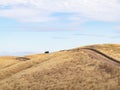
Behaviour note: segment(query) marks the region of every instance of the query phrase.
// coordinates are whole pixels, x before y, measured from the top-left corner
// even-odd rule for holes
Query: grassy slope
[[[0,70],[4,68],[8,67],[15,64],[19,62],[20,61],[16,61],[15,58],[17,57],[7,57],[3,56],[5,57],[0,57]]]
[[[14,59],[11,59],[10,64],[15,64],[7,67],[5,66],[0,67],[0,90],[57,90],[106,90],[120,90],[120,67],[116,67],[115,65],[109,64],[101,61],[101,58],[96,59],[95,57],[91,56],[90,56],[88,52],[82,49],[78,48],[70,50],[57,52],[49,54],[40,54],[36,55],[26,56],[32,59],[29,61],[18,61]],[[94,46],[89,46],[89,47],[98,49],[99,50],[111,56],[120,60],[120,52],[119,54],[120,49],[120,45],[96,45]],[[2,60],[3,61],[0,61],[1,66],[3,62],[6,63],[6,62]],[[96,56],[99,57],[99,56],[100,55]]]
[[[119,60],[120,60],[120,44],[105,44],[101,45],[89,46],[88,47],[94,48],[105,53],[106,54]]]

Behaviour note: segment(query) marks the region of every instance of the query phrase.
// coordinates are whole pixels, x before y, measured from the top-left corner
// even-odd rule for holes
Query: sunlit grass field
[[[81,49],[85,47],[82,47],[69,50],[65,50],[57,52],[46,54],[39,54],[24,56],[25,57],[31,59],[24,61],[15,59],[18,57],[0,57],[0,90],[120,90],[120,65],[116,66],[115,64],[111,63],[103,62],[106,58],[101,56],[101,55],[95,53],[91,53],[88,51],[83,49]],[[86,47],[93,48],[98,50],[115,59],[120,60],[120,45],[116,44],[105,44],[101,45],[97,45],[85,46]]]

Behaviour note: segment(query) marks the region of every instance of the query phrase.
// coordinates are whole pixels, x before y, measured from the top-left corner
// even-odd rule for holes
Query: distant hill
[[[120,45],[118,44],[102,44],[98,45],[93,45],[76,48],[68,50],[64,50],[57,52],[46,54],[38,54],[21,57],[0,57],[0,90],[120,90]]]

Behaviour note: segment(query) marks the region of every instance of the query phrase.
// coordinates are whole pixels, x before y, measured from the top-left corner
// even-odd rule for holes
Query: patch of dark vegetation
[[[46,54],[47,54],[50,52],[48,51],[43,52]]]
[[[30,60],[30,58],[22,57],[17,57],[16,60],[24,61],[29,60]]]

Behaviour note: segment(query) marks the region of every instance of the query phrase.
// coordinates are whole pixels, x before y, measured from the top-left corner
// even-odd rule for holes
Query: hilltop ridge
[[[9,57],[4,58],[0,57],[0,90],[120,90],[120,44],[100,44],[96,45],[85,46],[68,50],[65,50],[48,54],[40,54],[24,56],[26,58],[30,58],[30,60],[24,61],[16,60],[17,57],[13,57],[9,58]]]

